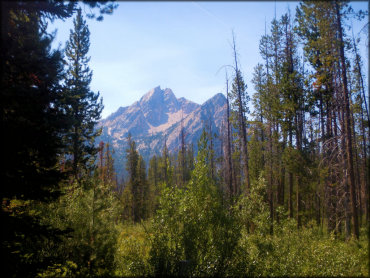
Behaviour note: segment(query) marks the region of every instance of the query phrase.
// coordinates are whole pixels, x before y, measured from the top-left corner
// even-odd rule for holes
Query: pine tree
[[[364,192],[363,201],[365,214],[365,218],[369,223],[369,188],[370,180],[368,156],[369,150],[370,126],[370,121],[365,92],[362,70],[363,64],[361,60],[361,57],[358,53],[357,44],[359,41],[359,37],[356,41],[352,30],[352,39],[354,59],[352,73],[351,90],[354,97],[354,111],[355,116],[354,125],[358,125],[358,130],[360,130],[359,139],[361,147],[359,146],[360,150],[359,152],[362,157],[361,161],[362,181],[362,190],[358,190]],[[352,131],[356,131],[356,126],[354,126]],[[366,128],[368,129],[366,134]]]
[[[158,204],[157,203],[157,198],[159,194],[159,185],[160,181],[159,170],[159,164],[158,166],[159,158],[155,155],[149,160],[148,178],[149,190],[148,188],[149,194],[148,200],[149,202],[148,207],[149,215],[147,216],[151,217],[154,213]]]
[[[246,187],[245,189],[248,191],[250,186],[249,173],[248,159],[247,136],[247,132],[246,113],[249,112],[247,104],[249,100],[249,97],[246,91],[246,85],[243,79],[242,74],[239,68],[238,63],[236,47],[235,38],[233,34],[233,50],[234,66],[235,74],[230,93],[231,107],[234,114],[234,124],[237,131],[238,129],[238,135],[240,154],[242,158],[243,180]]]
[[[305,96],[299,62],[297,55],[297,36],[293,29],[289,13],[282,16],[280,23],[283,26],[282,31],[284,50],[282,57],[283,62],[282,67],[281,82],[280,86],[282,102],[281,103],[283,113],[282,114],[281,128],[283,135],[283,153],[287,141],[287,137],[289,137],[289,147],[292,147],[292,138],[294,133],[296,142],[297,158],[296,163],[300,161],[298,158],[302,156],[303,144],[304,106]],[[304,165],[301,165],[301,171],[296,171],[296,215],[298,229],[301,225],[301,218],[302,196],[301,192],[302,180],[302,176]],[[292,173],[290,170],[289,175],[289,187],[292,188]],[[283,195],[278,200],[279,205],[283,205]],[[281,179],[284,180],[283,174]],[[282,184],[280,188],[284,188]]]
[[[305,43],[304,51],[314,71],[313,93],[316,97],[315,101],[319,109],[319,119],[321,138],[321,145],[323,158],[327,172],[324,181],[327,221],[329,231],[339,232],[340,226],[340,218],[345,214],[347,226],[349,215],[351,214],[354,234],[358,239],[359,233],[356,193],[359,177],[356,177],[356,153],[353,142],[356,138],[352,135],[356,131],[351,120],[351,111],[350,107],[351,99],[347,77],[348,73],[348,62],[345,51],[348,44],[344,30],[342,20],[351,14],[355,14],[346,3],[305,1],[297,9],[298,33]],[[345,230],[349,232],[349,226]]]
[[[60,134],[66,131],[69,127],[67,119],[60,105],[63,98],[63,93],[60,86],[62,75],[62,58],[60,50],[50,50],[53,37],[46,32],[46,26],[41,18],[41,12],[33,11],[27,2],[21,10],[18,3],[1,2],[1,63],[1,109],[2,131],[7,135],[3,137],[3,165],[1,169],[1,180],[2,184],[0,194],[2,205],[0,216],[4,229],[2,234],[1,251],[3,262],[2,275],[9,276],[36,276],[36,272],[57,261],[59,257],[46,255],[41,251],[45,240],[56,240],[60,231],[53,229],[48,225],[40,224],[39,210],[36,205],[53,201],[60,195],[60,182],[64,177],[58,167],[58,162],[64,146]]]
[[[1,168],[2,183],[0,196],[2,204],[1,215],[1,223],[7,228],[2,232],[1,253],[3,260],[2,276],[34,276],[48,266],[62,261],[60,254],[44,252],[47,243],[60,241],[61,230],[50,227],[50,223],[41,223],[42,216],[40,212],[42,205],[52,202],[60,196],[60,183],[65,177],[60,171],[59,163],[66,145],[60,134],[66,134],[70,128],[70,119],[63,108],[69,101],[60,85],[63,77],[63,65],[61,50],[50,50],[53,36],[47,33],[46,19],[65,19],[71,17],[78,3],[54,1],[41,2],[21,1],[1,1],[0,5],[1,21],[1,50],[0,54],[1,80],[1,115],[3,131],[8,135],[3,138],[5,146],[3,156],[6,160]],[[104,3],[95,3],[101,14],[111,13],[116,5]]]
[[[104,185],[109,185],[112,189],[116,190],[118,185],[117,184],[116,175],[114,167],[114,150],[109,148],[111,148],[109,143],[105,144],[102,140],[99,144],[98,165],[99,178]]]
[[[183,126],[183,118],[181,121],[181,127],[179,136],[180,144],[180,148],[177,155],[177,165],[176,169],[177,175],[177,179],[176,183],[181,187],[183,187],[188,180],[190,175],[186,164],[186,154],[187,154],[186,150],[185,137],[186,137],[185,130]]]
[[[129,203],[127,205],[131,206],[132,215],[131,218],[134,222],[138,222],[142,219],[146,219],[148,214],[149,200],[149,187],[146,175],[146,168],[144,160],[142,156],[138,152],[136,148],[136,143],[132,139],[129,133],[128,140],[128,149],[126,149],[126,169],[128,173],[128,184],[127,188],[126,197]]]
[[[229,92],[229,82],[227,72],[226,73],[226,111],[225,119],[226,125],[226,130],[224,138],[225,138],[225,152],[224,150],[225,156],[225,163],[224,163],[226,166],[224,170],[225,172],[225,178],[227,186],[229,193],[229,197],[230,199],[234,196],[235,192],[235,183],[233,183],[233,175],[232,154],[232,139],[231,135],[232,129],[231,131],[230,113]]]
[[[170,186],[172,184],[173,178],[173,167],[170,160],[169,153],[167,146],[166,139],[163,147],[162,154],[162,155],[159,160],[158,169],[160,178],[160,182],[163,182],[166,186]]]
[[[135,141],[133,141],[130,134],[128,136],[128,148],[126,151],[126,170],[128,174],[128,189],[132,196],[132,203],[130,204],[132,208],[132,220],[134,221],[138,221],[139,217],[138,198],[138,182],[137,167],[139,159],[139,155],[136,149],[136,145]]]
[[[259,178],[261,173],[264,169],[265,165],[265,132],[265,119],[266,113],[265,111],[266,107],[265,98],[267,97],[266,88],[267,84],[266,73],[262,64],[259,64],[255,67],[252,82],[254,84],[256,93],[253,96],[252,100],[254,108],[253,117],[254,115],[253,134],[252,139],[250,143],[251,167],[251,183],[256,182]]]
[[[96,126],[97,122],[100,118],[103,107],[101,98],[99,102],[99,93],[95,93],[91,91],[89,86],[92,78],[92,72],[88,65],[90,59],[87,55],[89,50],[90,44],[89,39],[90,33],[87,25],[81,14],[81,9],[78,9],[76,18],[73,20],[74,28],[70,32],[69,40],[66,45],[66,55],[68,67],[67,71],[65,84],[69,99],[65,108],[67,112],[73,119],[71,123],[72,127],[65,137],[66,143],[70,146],[67,150],[67,154],[71,155],[70,165],[73,176],[77,181],[81,180],[83,174],[88,174],[94,167],[94,157],[98,150],[94,145],[94,138],[99,135],[101,130],[96,130]]]
[[[358,216],[356,204],[355,174],[354,172],[353,157],[353,150],[351,129],[350,110],[350,98],[348,90],[347,73],[345,57],[344,50],[343,35],[341,13],[340,8],[338,3],[333,4],[335,7],[337,28],[339,43],[339,53],[341,68],[342,85],[344,100],[344,107],[345,133],[346,150],[347,168],[349,177],[348,182],[349,180],[350,194],[351,198],[352,220],[354,228],[354,234],[357,239],[359,238],[359,231]]]
[[[145,219],[148,217],[149,211],[148,213],[149,201],[149,188],[146,173],[146,169],[145,162],[142,156],[140,154],[137,166],[138,187],[138,197],[134,196],[134,200],[137,200],[137,206],[139,209],[139,218],[141,219]]]

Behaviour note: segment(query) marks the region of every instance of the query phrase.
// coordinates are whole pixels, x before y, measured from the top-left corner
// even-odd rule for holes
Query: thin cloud
[[[227,25],[227,24],[214,14],[210,12],[210,11],[203,7],[198,3],[192,1],[193,4],[201,10],[207,14],[211,17],[213,18],[225,27],[229,29],[231,28]]]

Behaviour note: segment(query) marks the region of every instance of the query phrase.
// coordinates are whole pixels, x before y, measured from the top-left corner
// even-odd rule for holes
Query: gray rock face
[[[167,123],[169,119],[169,113],[174,113],[181,109],[180,105],[178,101],[173,93],[171,89],[161,90],[159,86],[154,88],[141,98],[139,102],[140,108],[143,113],[149,124],[156,127],[161,125]]]
[[[125,151],[127,147],[127,136],[130,133],[137,146],[138,150],[147,162],[153,154],[160,154],[166,140],[168,148],[170,152],[175,152],[179,151],[181,126],[183,126],[186,135],[185,140],[187,145],[193,143],[195,148],[205,124],[211,125],[213,133],[219,133],[223,121],[225,116],[226,106],[226,99],[224,95],[220,93],[216,95],[201,105],[195,103],[184,98],[177,99],[172,90],[167,88],[163,90],[159,86],[152,89],[144,95],[141,99],[130,106],[126,107],[120,107],[117,111],[101,121],[99,125],[103,130],[102,135],[96,140],[97,144],[101,141],[108,142],[112,145],[115,151],[115,167],[117,172],[121,174],[125,166]]]

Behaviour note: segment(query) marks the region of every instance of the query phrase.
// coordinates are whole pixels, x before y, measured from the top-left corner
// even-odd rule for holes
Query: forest
[[[114,13],[117,3],[104,1],[63,2],[59,1],[1,1],[1,112],[3,139],[1,177],[2,277],[102,277],[145,276],[369,276],[369,237],[370,130],[369,107],[370,99],[363,61],[358,48],[359,40],[348,26],[348,19],[361,20],[368,17],[368,11],[354,11],[348,1],[304,1],[299,4],[293,18],[290,11],[266,25],[265,35],[260,38],[259,51],[263,61],[252,69],[254,93],[250,95],[238,58],[237,43],[232,33],[231,61],[225,76],[227,107],[221,134],[217,137],[209,124],[203,131],[195,154],[193,146],[186,143],[186,130],[181,130],[179,152],[170,154],[164,141],[161,154],[152,157],[147,166],[129,133],[125,170],[128,174],[123,181],[119,180],[114,169],[113,148],[108,142],[96,142],[101,130],[96,127],[101,117],[103,103],[99,93],[91,90],[92,71],[89,67],[90,32],[84,17],[100,21]],[[48,21],[72,18],[74,23],[64,50],[50,47],[55,35],[47,32]],[[365,22],[363,29],[368,38],[369,23]],[[87,5],[89,13],[80,9],[80,5]]]

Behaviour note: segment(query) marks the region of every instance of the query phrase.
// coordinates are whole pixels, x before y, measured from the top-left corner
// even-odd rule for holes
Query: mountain
[[[148,92],[138,101],[127,107],[121,107],[105,119],[100,122],[98,126],[102,128],[102,133],[96,142],[104,141],[110,143],[113,147],[115,151],[115,168],[118,173],[122,173],[125,166],[125,151],[127,147],[127,136],[130,133],[137,146],[137,149],[147,162],[155,154],[160,154],[163,148],[165,139],[170,152],[175,152],[179,151],[181,126],[183,126],[185,133],[185,141],[187,145],[193,143],[195,150],[203,128],[205,123],[212,125],[212,132],[218,134],[226,111],[226,99],[224,95],[220,93],[216,95],[201,105],[195,103],[184,98],[177,98],[170,88],[162,89],[159,86],[152,89]]]

